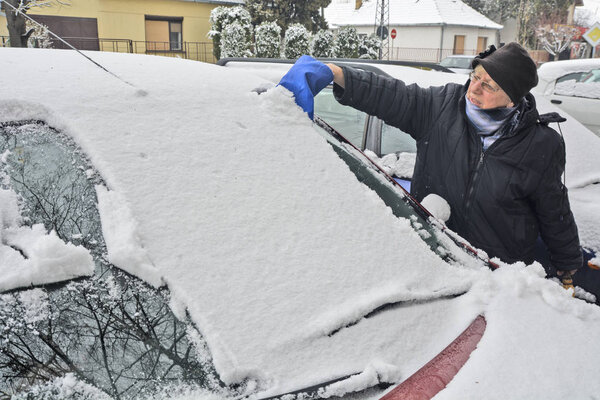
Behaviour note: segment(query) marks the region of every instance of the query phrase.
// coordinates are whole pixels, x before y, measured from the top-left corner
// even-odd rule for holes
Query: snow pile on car
[[[0,293],[9,290],[21,287],[58,282],[82,276],[89,276],[93,274],[94,264],[92,257],[88,250],[81,246],[76,246],[70,243],[66,243],[58,237],[54,231],[47,232],[43,225],[37,224],[31,227],[21,226],[21,221],[18,203],[17,195],[13,190],[0,189]]]

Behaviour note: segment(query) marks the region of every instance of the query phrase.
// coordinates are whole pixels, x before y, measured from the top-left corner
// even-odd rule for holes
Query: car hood
[[[512,397],[528,397],[532,384],[519,373],[496,374],[500,370],[515,371],[537,359],[547,394],[564,393],[563,382],[555,372],[556,343],[587,343],[589,332],[600,331],[600,313],[597,308],[574,299],[557,285],[544,279],[541,267],[507,266],[494,273],[465,258],[463,264],[448,264],[428,249],[408,220],[396,218],[374,193],[360,184],[293,101],[290,93],[280,87],[259,95],[252,90],[266,82],[258,77],[196,62],[148,56],[87,53],[121,79],[97,67],[74,52],[1,48],[0,67],[25,79],[4,79],[0,106],[0,121],[32,119],[43,120],[76,139],[108,184],[97,189],[104,234],[121,246],[108,249],[110,262],[154,284],[166,283],[173,296],[171,307],[184,319],[187,312],[206,340],[215,366],[225,384],[245,383],[249,389],[274,394],[370,369],[392,381],[404,379],[452,341],[478,314],[485,314],[489,324],[472,365],[450,390],[467,397],[513,387]],[[597,340],[583,349],[576,346],[562,363],[563,371],[581,371],[587,387],[568,392],[574,395],[599,392],[600,384],[594,379],[600,348]],[[397,302],[393,309],[366,318],[376,307]]]

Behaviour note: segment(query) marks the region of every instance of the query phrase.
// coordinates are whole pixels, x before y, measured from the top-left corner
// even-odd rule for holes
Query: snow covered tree
[[[334,44],[334,53],[335,57],[342,58],[358,58],[358,54],[359,38],[355,27],[344,27],[339,30],[336,38]]]
[[[537,36],[539,41],[544,49],[553,56],[556,61],[559,54],[565,50],[568,49],[573,39],[578,34],[578,30],[574,28],[568,28],[563,26],[556,29],[549,29],[542,27],[537,30]]]
[[[250,15],[246,9],[241,6],[231,7],[219,6],[212,10],[209,20],[211,24],[211,29],[208,33],[208,36],[213,40],[213,54],[217,59],[221,59],[221,35],[224,29],[229,25],[237,21],[245,30],[248,42],[251,40],[252,32],[252,26],[250,22]]]
[[[4,11],[6,16],[8,33],[9,33],[10,47],[27,47],[29,38],[33,33],[33,29],[27,29],[26,20],[25,14],[33,7],[50,7],[57,4],[64,5],[70,5],[69,1],[63,0],[2,0],[0,10]]]
[[[248,31],[237,21],[230,24],[226,25],[221,33],[220,48],[222,57],[251,57],[252,55],[250,38],[248,36]]]
[[[330,4],[332,0],[246,0],[245,4],[252,17],[252,22],[255,26],[267,21],[275,21],[286,31],[289,26],[296,23],[304,25],[310,32],[314,33],[319,29],[327,29],[327,24],[322,14],[321,10]]]
[[[498,23],[502,23],[508,19],[517,17],[519,6],[522,0],[463,0],[464,3]]]
[[[281,38],[281,28],[274,22],[263,22],[255,29],[255,48],[257,57],[270,58],[276,58],[280,56]]]
[[[382,44],[381,39],[374,34],[369,35],[371,36],[359,36],[359,40],[358,51],[359,58],[366,59],[379,59],[379,51]]]
[[[284,57],[290,59],[294,59],[299,57],[304,54],[308,54],[310,49],[310,34],[304,26],[300,24],[293,24],[286,30],[284,40]]]
[[[311,45],[311,54],[315,57],[333,57],[333,51],[334,37],[332,32],[328,30],[319,30],[314,36]]]
[[[52,48],[52,42],[47,25],[38,25],[33,23],[29,21],[26,21],[26,26],[28,31],[34,30],[28,39],[28,47],[43,48]]]

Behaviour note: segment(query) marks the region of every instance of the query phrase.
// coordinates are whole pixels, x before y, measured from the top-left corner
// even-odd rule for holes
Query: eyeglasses
[[[475,70],[470,73],[470,78],[473,84],[474,83],[478,82],[480,83],[483,90],[489,93],[494,93],[498,92],[501,88],[496,88],[484,81],[483,81],[481,77],[475,74]]]

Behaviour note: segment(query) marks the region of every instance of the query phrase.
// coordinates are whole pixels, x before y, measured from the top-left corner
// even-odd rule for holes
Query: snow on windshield
[[[30,227],[21,226],[21,214],[17,195],[14,191],[0,188],[0,292],[21,287],[58,282],[81,276],[90,276],[94,270],[94,265],[92,257],[88,250],[81,246],[76,246],[70,243],[66,243],[58,237],[54,231],[47,232],[42,224],[36,224]],[[9,179],[4,175],[4,180]]]
[[[265,82],[246,73],[190,61],[145,56],[89,53],[135,87],[127,85],[70,51],[2,49],[1,66],[9,69],[16,62],[26,81],[4,80],[0,111],[0,120],[42,119],[75,139],[103,177],[108,187],[97,189],[104,234],[116,240],[108,255],[142,278],[158,284],[157,274],[170,287],[176,312],[187,311],[206,340],[216,368],[224,383],[244,383],[248,391],[272,395],[364,371],[397,381],[408,377],[452,341],[479,313],[487,316],[488,328],[472,360],[441,395],[447,398],[531,398],[532,391],[547,398],[582,397],[600,391],[600,382],[596,379],[600,341],[589,341],[589,333],[600,331],[600,309],[573,298],[554,282],[543,279],[543,269],[518,263],[493,273],[466,256],[463,265],[449,265],[430,250],[408,220],[396,218],[376,194],[360,184],[295,104],[289,92],[279,86],[260,95],[251,91]],[[560,359],[561,373],[557,376],[554,347],[568,342],[571,356]],[[564,373],[575,371],[586,386],[565,385]],[[366,317],[378,307],[395,301],[403,305]],[[524,371],[534,372],[536,385],[531,385],[530,374],[509,373],[500,376],[497,371]],[[362,388],[355,379],[348,381],[345,390]],[[335,392],[344,393],[344,383]]]

